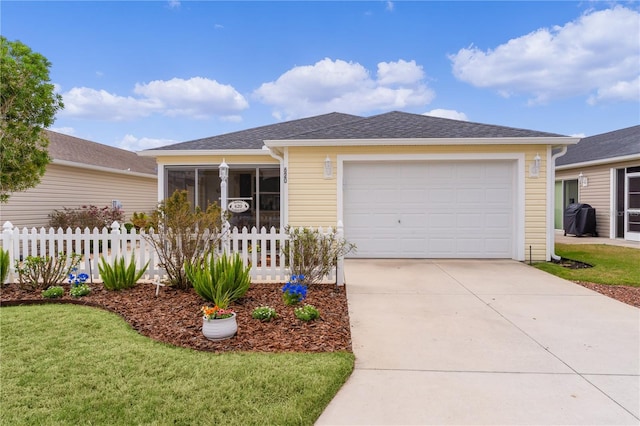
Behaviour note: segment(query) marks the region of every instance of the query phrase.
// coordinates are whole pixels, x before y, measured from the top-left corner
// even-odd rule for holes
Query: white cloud
[[[395,6],[393,2],[391,1],[386,1],[386,7],[385,7],[387,11],[391,12],[393,11]]]
[[[174,78],[167,81],[156,80],[146,84],[136,84],[134,91],[135,93],[163,103],[166,107],[163,114],[170,116],[187,116],[193,118],[208,118],[213,115],[225,116],[246,109],[249,105],[245,98],[231,86],[221,84],[216,81],[199,77],[195,77],[188,80]]]
[[[75,135],[75,129],[71,127],[50,127],[52,128],[48,128],[48,130],[59,133],[68,135],[73,136]]]
[[[478,87],[494,88],[503,96],[507,97],[516,94],[525,94],[530,97],[530,103],[544,103],[555,98],[590,95],[589,102],[640,100],[638,85],[640,54],[640,15],[637,11],[618,6],[610,9],[586,13],[574,21],[550,29],[544,28],[485,51],[473,46],[459,50],[455,55],[450,55],[454,75],[459,79]]]
[[[127,150],[134,151],[138,151],[155,148],[161,146],[177,143],[177,141],[167,139],[139,138],[129,134],[126,134],[124,138],[114,144],[116,147]]]
[[[434,109],[424,113],[421,115],[436,117],[445,118],[464,121],[468,121],[467,115],[465,113],[454,110],[444,109]]]
[[[225,120],[238,120],[238,112],[248,108],[248,103],[244,97],[231,86],[221,84],[216,81],[199,77],[186,80],[176,78],[166,81],[153,81],[149,83],[135,85],[134,92],[138,97],[116,95],[103,90],[98,90],[84,87],[74,88],[62,94],[65,108],[60,112],[61,116],[69,116],[114,121],[131,120],[149,116],[153,114],[159,114],[172,117],[183,116],[194,119],[203,119],[215,116]]]
[[[423,80],[424,74],[421,67],[413,61],[383,62],[378,65],[378,79],[371,78],[369,71],[361,64],[326,58],[312,65],[297,66],[285,72],[275,81],[262,84],[254,93],[259,100],[274,107],[273,115],[279,119],[289,119],[336,111],[355,114],[375,110],[401,109],[411,106],[426,105],[434,98],[434,92],[427,87]]]
[[[148,99],[139,99],[131,97],[125,97],[112,94],[104,90],[99,90],[83,87],[73,88],[67,92],[62,94],[65,107],[60,113],[61,116],[68,116],[115,121],[121,121],[140,118],[148,116],[154,112],[161,111],[162,105],[159,101]]]
[[[168,7],[172,9],[175,9],[180,8],[181,4],[182,3],[178,0],[169,0],[168,3]]]

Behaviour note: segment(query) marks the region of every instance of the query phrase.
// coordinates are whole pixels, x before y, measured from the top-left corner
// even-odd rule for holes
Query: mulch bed
[[[207,303],[192,290],[179,290],[169,287],[160,287],[159,296],[155,296],[156,286],[142,282],[134,288],[117,292],[104,290],[101,284],[91,284],[93,290],[88,296],[73,298],[68,294],[69,286],[64,284],[65,296],[60,299],[43,299],[39,293],[21,290],[16,284],[7,284],[0,289],[0,306],[47,303],[71,303],[103,308],[121,315],[138,332],[153,339],[173,345],[204,351],[220,352],[235,351],[270,352],[320,352],[351,351],[351,337],[345,288],[329,284],[309,285],[307,298],[302,304],[308,303],[319,309],[322,318],[306,323],[299,320],[293,314],[294,307],[284,305],[281,296],[281,284],[253,284],[243,299],[236,302],[231,306],[237,314],[238,332],[235,337],[219,342],[208,341],[202,334],[202,320],[200,308]],[[278,318],[266,324],[250,317],[254,307],[269,305],[277,310]]]
[[[640,287],[635,287],[620,285],[606,285],[582,282],[577,282],[577,284],[595,291],[617,300],[628,304],[635,307],[640,308]]]

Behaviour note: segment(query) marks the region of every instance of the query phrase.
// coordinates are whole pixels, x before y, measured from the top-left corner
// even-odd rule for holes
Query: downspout
[[[288,216],[285,208],[287,199],[287,192],[286,188],[287,182],[287,175],[285,167],[285,161],[283,157],[270,148],[264,145],[262,149],[268,150],[271,157],[279,161],[280,165],[281,186],[280,207],[281,221],[280,228],[282,229],[285,227],[282,225],[287,223]]]
[[[566,154],[568,146],[563,144],[560,151],[555,154],[552,154],[550,161],[551,167],[547,167],[549,171],[548,176],[548,194],[551,194],[550,199],[548,217],[548,250],[552,259],[555,261],[560,261],[561,257],[555,253],[555,228],[554,224],[555,208],[555,163],[556,159]],[[552,152],[552,147],[549,151]]]

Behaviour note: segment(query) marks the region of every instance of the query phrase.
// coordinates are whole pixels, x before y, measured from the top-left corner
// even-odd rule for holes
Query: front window
[[[280,227],[280,169],[276,167],[246,167],[230,165],[228,181],[228,202],[243,201],[248,205],[247,211],[230,212],[230,224],[239,228],[245,227],[250,228],[254,226],[258,228]],[[166,181],[165,198],[171,195],[176,190],[187,190],[191,206],[198,206],[204,210],[210,203],[220,203],[221,196],[219,171],[216,165],[212,167],[166,167]]]

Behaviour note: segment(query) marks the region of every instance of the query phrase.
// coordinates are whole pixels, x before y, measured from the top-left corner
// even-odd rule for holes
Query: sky
[[[50,130],[129,150],[137,151],[335,111],[365,116],[398,111],[577,136],[588,136],[640,124],[640,3],[603,1],[440,1],[255,1],[23,1],[1,0],[0,5],[0,33],[11,41],[19,40],[51,61],[50,78],[65,103]]]

